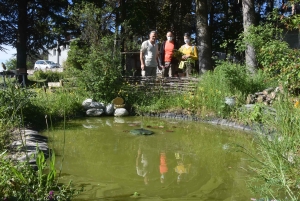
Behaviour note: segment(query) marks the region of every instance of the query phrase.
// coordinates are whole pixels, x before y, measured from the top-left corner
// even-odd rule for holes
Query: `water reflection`
[[[167,161],[166,154],[164,150],[161,150],[160,153],[160,163],[159,167],[160,173],[160,182],[163,183],[164,183],[165,178],[166,174],[168,171]]]
[[[148,185],[149,180],[150,168],[148,157],[149,157],[147,153],[143,152],[143,154],[141,148],[139,148],[138,151],[136,161],[136,170],[138,175],[142,177],[143,177],[143,182],[144,180],[145,185]]]
[[[183,181],[188,181],[188,174],[190,170],[191,164],[189,160],[185,157],[184,158],[184,154],[179,152],[175,152],[175,157],[177,161],[177,166],[175,167],[175,171],[178,175],[177,176],[177,182],[178,184]]]
[[[114,200],[127,200],[135,192],[140,193],[139,200],[159,200],[169,198],[173,200],[249,200],[250,196],[246,188],[244,181],[245,174],[240,167],[246,167],[246,160],[242,160],[240,153],[236,153],[230,145],[234,143],[248,144],[250,140],[245,134],[238,133],[234,130],[221,129],[210,125],[184,121],[169,122],[165,120],[153,118],[146,118],[142,119],[137,117],[117,118],[91,118],[80,120],[74,120],[67,123],[67,131],[57,130],[48,136],[54,141],[54,149],[57,154],[57,166],[60,167],[61,163],[59,154],[63,151],[64,132],[66,140],[63,165],[64,176],[61,180],[68,182],[71,178],[75,184],[85,186],[85,190],[76,200],[80,201],[105,199]],[[155,135],[147,136],[131,135],[130,130],[142,127],[142,125],[153,131]],[[84,125],[90,125],[88,130]]]

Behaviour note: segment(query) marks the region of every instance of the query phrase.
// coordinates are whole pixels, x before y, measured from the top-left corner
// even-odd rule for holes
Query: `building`
[[[68,55],[68,51],[70,50],[69,42],[64,45],[59,46],[59,45],[51,49],[48,49],[48,60],[60,64],[63,68],[64,63],[67,59]]]

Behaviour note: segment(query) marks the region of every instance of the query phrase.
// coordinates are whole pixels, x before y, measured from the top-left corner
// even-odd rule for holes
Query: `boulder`
[[[104,112],[103,109],[95,108],[91,108],[93,109],[88,109],[86,112],[87,116],[95,116],[93,117],[97,116],[101,116]]]
[[[116,110],[115,108],[114,116],[118,117],[127,116],[129,115],[129,112],[124,108],[117,108]]]
[[[114,104],[109,103],[111,104],[106,105],[105,110],[105,114],[108,115],[113,115],[114,113]]]
[[[105,104],[103,103],[95,102],[93,100],[90,104],[88,109],[95,108],[101,109],[105,109]]]
[[[93,101],[92,99],[87,99],[82,102],[82,106],[86,109],[88,109],[90,105]]]

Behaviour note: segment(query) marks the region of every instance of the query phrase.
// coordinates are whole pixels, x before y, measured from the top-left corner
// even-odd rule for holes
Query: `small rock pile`
[[[124,101],[123,99],[118,97],[111,102],[113,103],[106,104],[99,102],[94,101],[91,99],[90,98],[83,101],[82,105],[83,107],[86,111],[86,115],[89,116],[94,117],[105,116],[103,115],[109,116],[113,116],[117,117],[128,116],[129,114],[129,112],[124,108],[125,106]]]
[[[23,162],[28,161],[31,166],[36,169],[37,169],[36,160],[36,158],[38,151],[42,151],[44,154],[45,158],[48,158],[51,153],[47,143],[48,141],[47,137],[44,136],[38,133],[37,131],[28,129],[20,129],[22,130],[17,130],[12,133],[13,138],[13,142],[10,145],[10,154],[7,156],[14,161]]]
[[[282,87],[277,87],[275,88],[270,88],[266,89],[261,92],[257,92],[253,94],[249,94],[247,97],[246,102],[246,104],[249,104],[262,103],[266,105],[271,105],[278,95],[278,93],[282,93],[283,91]]]

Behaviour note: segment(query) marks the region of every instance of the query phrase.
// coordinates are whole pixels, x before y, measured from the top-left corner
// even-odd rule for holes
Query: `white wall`
[[[49,54],[48,55],[48,60],[50,61],[54,61],[52,62],[59,63],[62,67],[65,61],[66,61],[68,56],[69,46],[67,46],[68,48],[67,50],[64,46],[60,46],[60,49],[61,51],[59,56],[56,48],[50,49],[48,50]],[[58,60],[59,62],[56,61]]]

